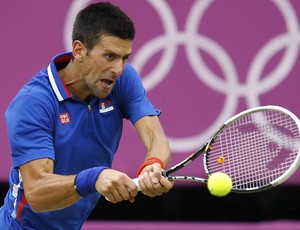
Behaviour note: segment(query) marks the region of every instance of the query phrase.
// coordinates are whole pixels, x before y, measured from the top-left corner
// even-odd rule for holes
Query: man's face
[[[84,55],[81,64],[81,77],[89,93],[97,97],[102,98],[107,97],[112,90],[115,84],[117,79],[122,73],[126,63],[128,59],[132,52],[132,40],[127,40],[121,39],[117,37],[108,35],[102,35],[98,43],[88,53]]]

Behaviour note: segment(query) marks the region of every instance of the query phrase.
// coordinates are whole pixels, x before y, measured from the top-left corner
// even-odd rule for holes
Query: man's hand
[[[121,202],[121,201],[125,200],[129,200],[130,202],[134,202],[134,200],[138,193],[138,189],[136,185],[131,178],[126,175],[126,174],[116,170],[110,169],[105,169],[99,174],[98,179],[95,186],[97,191],[101,194],[106,197],[107,200],[113,203]]]
[[[162,171],[160,164],[156,163],[153,164],[148,166],[144,168],[141,174],[139,175],[138,180],[139,185],[143,194],[152,197],[159,196],[163,194],[168,192],[173,187],[174,183],[173,181],[170,181],[163,177],[161,173]]]

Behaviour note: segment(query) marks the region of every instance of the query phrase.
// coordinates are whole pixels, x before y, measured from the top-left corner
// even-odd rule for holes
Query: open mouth
[[[113,81],[107,79],[103,79],[101,80],[100,80],[104,86],[109,87],[113,84]]]

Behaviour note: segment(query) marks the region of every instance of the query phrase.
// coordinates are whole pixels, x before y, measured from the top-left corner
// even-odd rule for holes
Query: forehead
[[[127,55],[132,53],[132,45],[133,41],[128,39],[122,39],[118,37],[109,35],[101,35],[97,43],[94,47],[93,49],[98,49],[102,51],[103,52],[111,52],[122,55]]]

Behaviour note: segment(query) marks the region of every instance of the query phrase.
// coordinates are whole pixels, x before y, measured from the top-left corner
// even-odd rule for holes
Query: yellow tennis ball
[[[226,174],[222,172],[217,172],[212,174],[208,177],[208,181],[207,183],[208,189],[212,195],[219,197],[221,197],[226,195],[231,192],[232,186],[232,181],[230,177]]]

